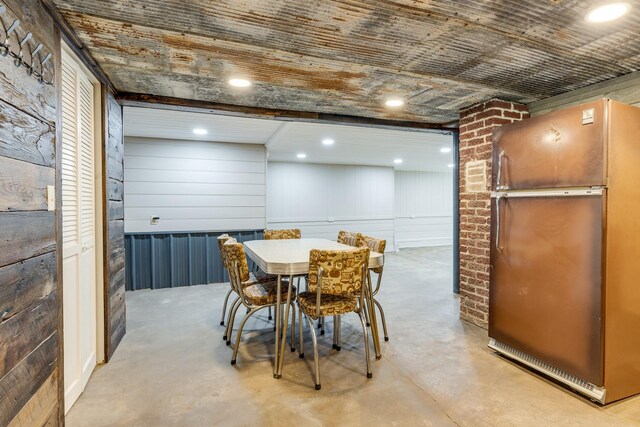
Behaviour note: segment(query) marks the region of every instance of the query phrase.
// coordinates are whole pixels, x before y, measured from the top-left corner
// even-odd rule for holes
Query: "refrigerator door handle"
[[[500,200],[502,196],[503,195],[499,194],[495,197],[496,205],[496,228],[495,247],[498,253],[502,254],[502,249],[500,246]]]
[[[506,157],[504,150],[502,150],[499,155],[498,162],[497,180],[496,185],[496,190],[501,191],[499,190],[504,190],[508,189],[508,185],[501,185],[501,175],[503,159],[504,158]]]

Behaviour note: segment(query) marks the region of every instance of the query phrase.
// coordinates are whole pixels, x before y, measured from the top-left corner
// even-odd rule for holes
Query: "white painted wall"
[[[355,231],[387,240],[387,250],[392,251],[394,247],[394,172],[392,168],[382,167],[275,162],[269,162],[267,170],[267,227],[275,229],[290,228],[300,228],[304,237],[336,239],[340,230]]]
[[[387,240],[387,250],[404,247],[426,246],[450,244],[452,236],[452,178],[450,173],[396,171],[389,167],[273,162],[266,164],[264,147],[260,145],[169,140],[126,137],[125,142],[125,232],[181,232],[248,230],[268,228],[301,228],[304,237],[336,238],[340,230],[356,231]],[[159,225],[150,225],[152,216],[160,216]]]
[[[265,173],[266,163],[265,148],[261,145],[154,139],[125,137],[125,185],[125,232],[158,232],[221,231],[261,229],[265,227]],[[160,216],[159,225],[150,225],[151,216]]]
[[[450,245],[452,241],[453,180],[452,173],[396,171],[395,176],[395,240],[397,248],[425,246]]]

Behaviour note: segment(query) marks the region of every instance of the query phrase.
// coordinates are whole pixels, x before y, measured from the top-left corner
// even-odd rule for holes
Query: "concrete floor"
[[[306,358],[301,360],[296,353],[286,353],[283,379],[272,378],[273,333],[267,322],[266,313],[249,322],[243,338],[237,365],[230,366],[231,351],[222,340],[223,328],[219,326],[219,316],[227,285],[221,284],[127,293],[127,334],[111,362],[96,369],[85,391],[67,416],[68,426],[214,426],[328,425],[539,426],[621,426],[640,425],[640,396],[602,408],[498,356],[487,348],[487,332],[458,320],[458,298],[451,293],[451,247],[408,249],[387,256],[383,284],[379,299],[386,311],[391,340],[383,345],[383,359],[373,362],[373,379],[366,379],[361,329],[354,314],[343,319],[343,347],[341,353],[332,350],[330,321],[320,346],[322,391],[313,390],[312,349],[308,331],[305,327]]]

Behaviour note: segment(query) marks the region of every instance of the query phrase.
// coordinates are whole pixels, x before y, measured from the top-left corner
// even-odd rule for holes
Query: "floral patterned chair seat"
[[[357,298],[339,295],[323,294],[322,293],[319,308],[319,314],[316,313],[316,294],[311,292],[303,292],[298,295],[297,301],[304,313],[309,313],[309,317],[316,319],[319,317],[341,315],[355,311],[358,303]]]
[[[257,306],[268,305],[272,305],[277,303],[277,283],[272,281],[272,282],[249,284],[243,289],[245,298],[252,304]],[[281,301],[286,301],[288,289],[288,286],[283,285],[281,288]],[[292,294],[295,295],[296,291],[295,286],[292,286]]]

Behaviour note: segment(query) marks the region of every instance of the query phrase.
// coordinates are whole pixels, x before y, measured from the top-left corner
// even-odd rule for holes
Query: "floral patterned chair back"
[[[226,270],[227,268],[226,262],[224,258],[223,246],[231,237],[227,234],[226,233],[217,237],[217,242],[220,254],[220,255],[223,265],[223,266]]]
[[[321,293],[326,294],[346,296],[350,295],[355,296],[359,296],[362,291],[364,278],[363,273],[363,267],[368,266],[369,256],[370,252],[369,248],[360,248],[355,250],[322,250],[314,249],[310,251],[309,266],[309,273],[308,286],[309,292],[313,293],[317,291],[319,270],[323,269],[321,284]]]
[[[273,230],[269,230],[267,228],[264,232],[264,240],[289,239],[301,239],[301,233],[300,229],[291,229]]]
[[[386,240],[382,239],[378,239],[370,236],[362,235],[362,247],[368,247],[371,251],[380,253],[384,255],[384,252],[386,248]],[[383,269],[379,267],[377,268],[372,268],[372,271],[379,274]]]
[[[355,233],[341,230],[338,235],[337,241],[340,243],[355,247],[359,247],[363,246],[362,241],[362,233]]]
[[[245,252],[242,244],[237,242],[236,238],[231,238],[225,242],[223,246],[223,250],[225,255],[226,265],[232,284],[235,282],[234,286],[237,292],[241,291],[242,283],[247,282],[250,280],[249,270]],[[236,263],[238,269],[239,277],[236,277]]]

